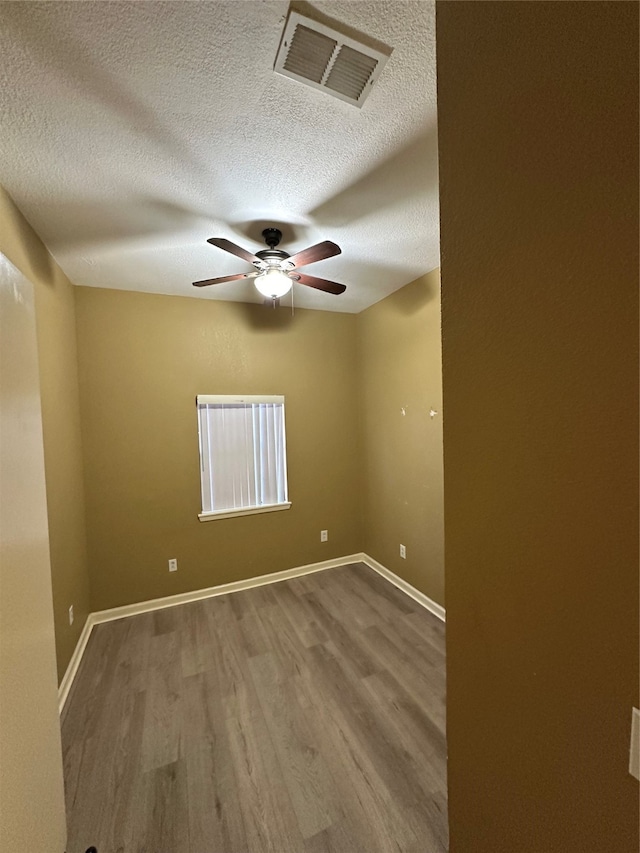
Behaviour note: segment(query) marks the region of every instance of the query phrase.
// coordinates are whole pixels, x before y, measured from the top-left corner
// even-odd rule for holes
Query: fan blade
[[[346,289],[345,285],[312,276],[299,273],[295,277],[291,276],[299,283],[305,285],[330,293],[337,295],[342,294]]]
[[[287,259],[288,263],[292,263],[294,268],[302,266],[327,258],[340,254],[341,250],[338,245],[330,241],[324,241],[299,252]]]
[[[260,273],[256,271],[255,273],[241,274],[237,274],[206,280],[195,282],[194,281],[193,286],[198,287],[202,287],[243,279],[254,278]]]
[[[207,242],[241,258],[249,263],[259,262],[259,258],[255,255],[228,240],[221,238],[209,238]]]

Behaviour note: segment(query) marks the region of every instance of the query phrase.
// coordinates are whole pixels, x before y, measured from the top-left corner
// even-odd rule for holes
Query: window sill
[[[282,503],[243,508],[238,508],[208,512],[203,512],[198,515],[200,522],[206,522],[225,518],[229,518],[277,511],[288,510],[291,506],[291,502]]]

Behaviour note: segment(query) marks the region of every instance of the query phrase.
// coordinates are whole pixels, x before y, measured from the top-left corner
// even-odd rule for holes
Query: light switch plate
[[[630,774],[640,781],[640,710],[633,708],[632,713],[631,742],[630,749],[629,770]]]

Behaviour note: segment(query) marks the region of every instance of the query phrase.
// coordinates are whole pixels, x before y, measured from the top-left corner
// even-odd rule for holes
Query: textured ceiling
[[[208,236],[225,237],[253,251],[259,250],[261,228],[275,223],[284,231],[283,248],[291,253],[325,239],[340,244],[343,254],[304,268],[304,272],[346,283],[346,294],[334,297],[296,284],[293,291],[296,306],[356,313],[439,264],[434,4],[428,1],[293,3],[292,7],[352,34],[360,33],[394,49],[381,77],[361,109],[273,72],[273,65],[290,4],[286,2],[6,2],[0,3],[0,179],[74,284],[241,301],[261,301],[252,283],[240,281],[204,289],[193,289],[191,281],[252,270],[243,261],[205,243]]]

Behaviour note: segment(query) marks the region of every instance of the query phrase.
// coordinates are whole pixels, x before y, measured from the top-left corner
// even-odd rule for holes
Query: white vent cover
[[[278,73],[331,94],[344,101],[361,107],[389,57],[292,10],[289,16],[277,56],[274,70]]]

